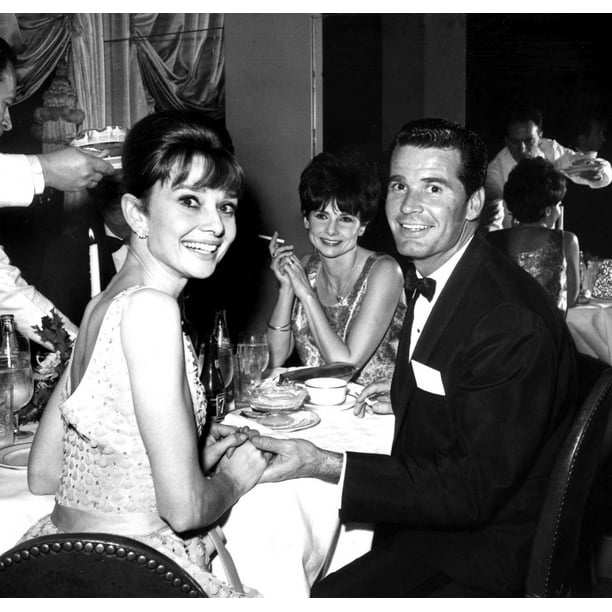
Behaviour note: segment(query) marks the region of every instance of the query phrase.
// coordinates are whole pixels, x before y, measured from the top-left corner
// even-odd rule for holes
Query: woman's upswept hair
[[[322,153],[314,157],[301,174],[299,189],[302,215],[306,218],[311,212],[324,209],[329,203],[334,203],[341,212],[350,214],[360,219],[363,224],[368,223],[373,217],[378,207],[381,187],[375,164],[355,152],[346,151],[338,154]]]
[[[160,111],[147,116],[137,122],[129,132],[124,144],[122,158],[123,180],[123,190],[139,198],[146,198],[157,181],[165,182],[170,180],[172,172],[176,172],[172,177],[172,185],[180,184],[189,174],[194,157],[202,156],[205,160],[204,173],[194,187],[201,188],[206,187],[224,190],[236,197],[241,197],[244,187],[244,174],[242,168],[232,153],[229,138],[218,129],[211,120],[198,114],[179,111]]]
[[[538,222],[544,218],[546,213],[546,208],[554,206],[564,198],[566,191],[566,178],[554,168],[553,164],[543,158],[529,158],[520,160],[510,173],[504,188],[503,197],[508,208],[517,221],[524,223]]]

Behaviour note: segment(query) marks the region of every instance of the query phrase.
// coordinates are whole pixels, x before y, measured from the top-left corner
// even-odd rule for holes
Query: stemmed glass
[[[27,405],[32,398],[34,389],[33,382],[31,362],[30,344],[27,337],[15,330],[18,350],[4,353],[0,351],[0,385],[12,385],[13,392],[14,435],[17,439],[32,436],[31,432],[21,430],[19,422],[19,411]]]
[[[237,356],[241,378],[244,377],[249,381],[249,384],[255,387],[261,383],[261,376],[268,364],[269,360],[269,349],[266,334],[257,332],[244,332],[239,335],[237,347]]]

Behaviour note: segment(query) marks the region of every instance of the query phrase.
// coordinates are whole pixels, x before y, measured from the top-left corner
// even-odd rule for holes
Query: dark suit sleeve
[[[447,396],[441,398],[440,427],[452,433],[430,453],[411,453],[409,444],[396,440],[393,456],[371,455],[349,453],[342,498],[341,516],[344,521],[367,521],[438,527],[459,526],[474,526],[490,519],[533,469],[538,454],[555,425],[557,400],[555,396],[563,392],[557,388],[559,340],[553,338],[542,320],[528,310],[513,305],[499,307],[482,318],[467,337],[466,345],[456,352],[443,376]],[[425,392],[417,389],[410,402],[425,405],[433,400],[424,396]],[[414,437],[418,432],[402,433]]]

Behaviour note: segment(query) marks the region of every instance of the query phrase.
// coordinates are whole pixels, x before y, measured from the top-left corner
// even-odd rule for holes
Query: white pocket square
[[[418,388],[433,394],[445,396],[445,392],[440,372],[432,368],[417,361],[413,360],[411,362],[416,382]]]

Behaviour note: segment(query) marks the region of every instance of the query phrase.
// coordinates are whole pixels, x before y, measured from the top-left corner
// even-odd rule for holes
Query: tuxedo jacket
[[[575,384],[574,346],[561,315],[536,281],[477,234],[468,246],[438,298],[415,347],[412,360],[408,360],[409,320],[402,333],[391,393],[396,422],[391,456],[348,453],[341,509],[342,521],[369,521],[377,524],[372,554],[386,546],[462,584],[496,595],[521,594],[532,540],[554,458],[568,430],[574,410]]]

